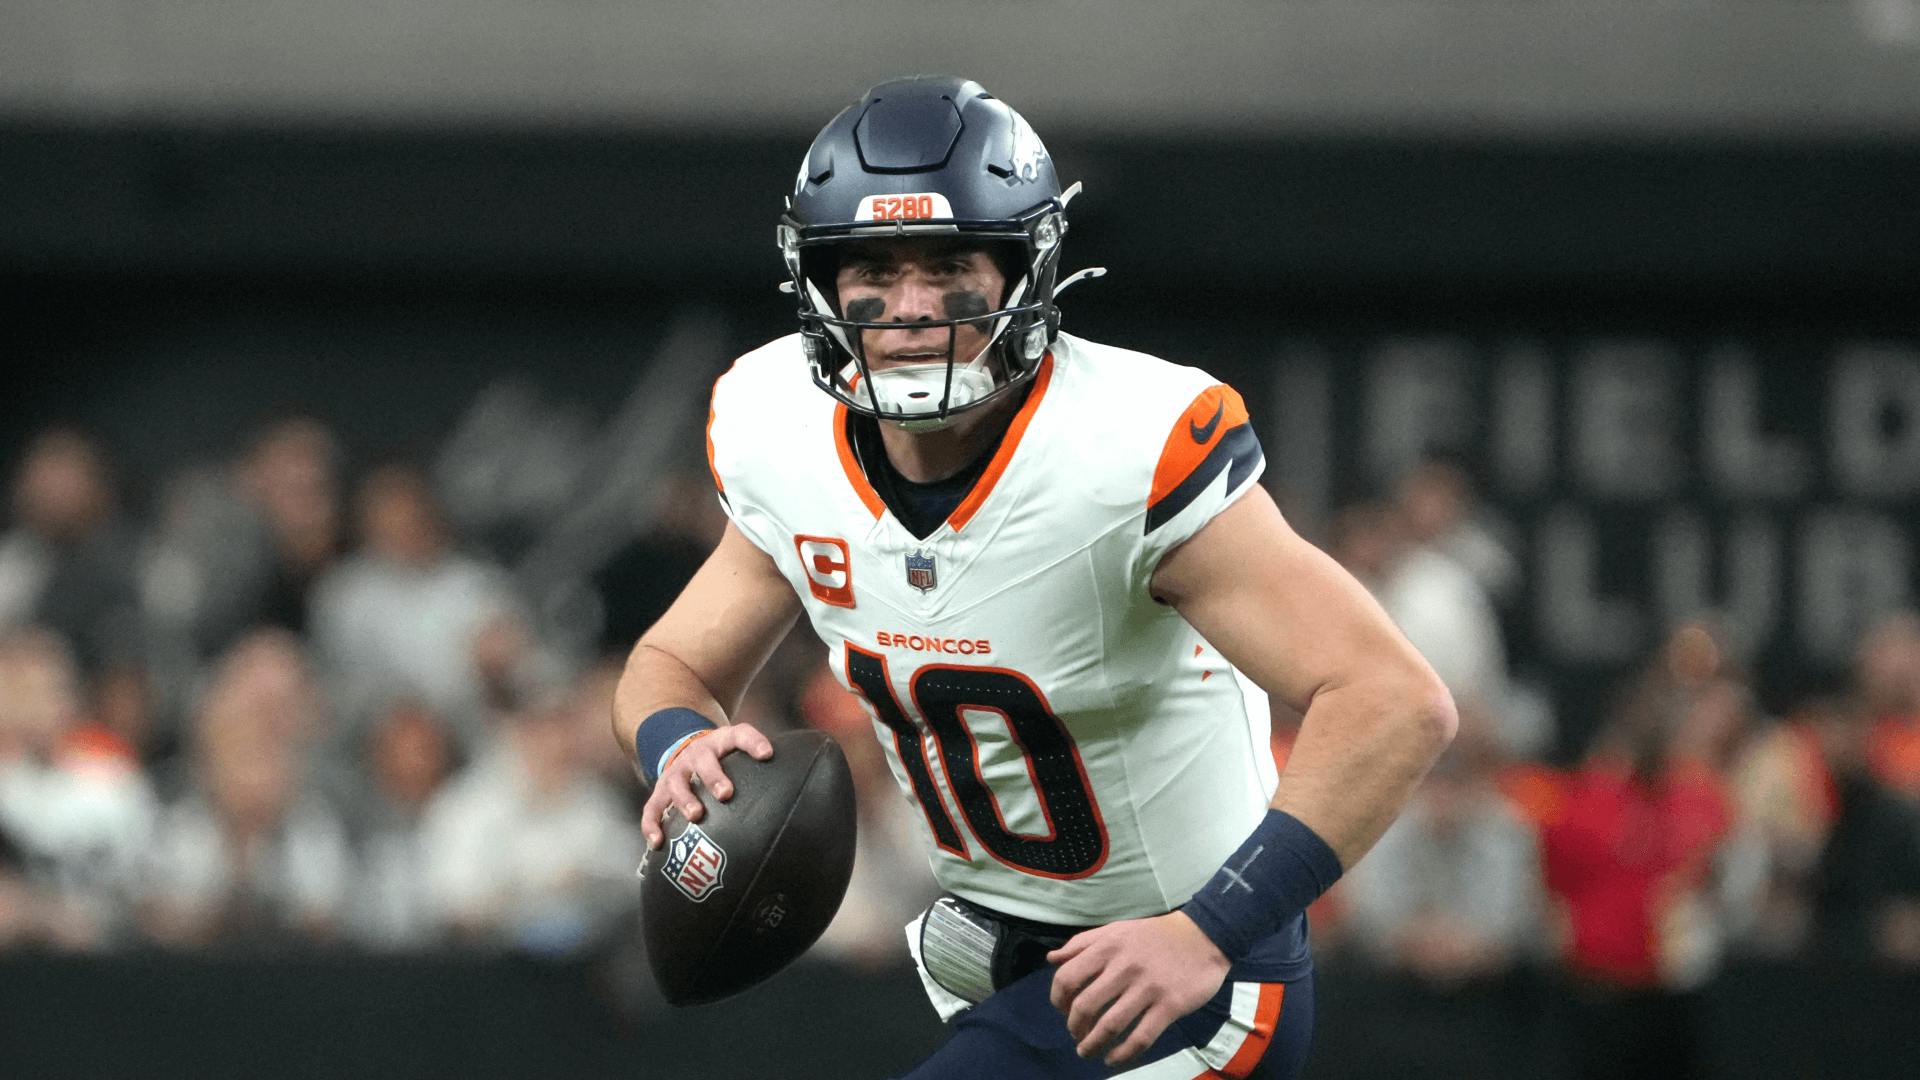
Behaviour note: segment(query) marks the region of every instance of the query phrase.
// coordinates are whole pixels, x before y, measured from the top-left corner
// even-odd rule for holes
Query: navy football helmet
[[[852,410],[915,429],[942,427],[956,414],[997,400],[1033,378],[1059,327],[1056,291],[1099,270],[1085,271],[1055,285],[1069,202],[1080,186],[1062,190],[1045,147],[1022,116],[972,81],[953,77],[921,76],[880,83],[835,117],[818,135],[807,152],[776,234],[791,280],[781,287],[797,297],[804,346],[815,383]],[[947,328],[946,362],[887,369],[876,381],[862,349],[862,330],[899,327],[898,323],[852,319],[840,308],[835,280],[840,260],[836,246],[855,241],[927,234],[958,234],[981,241],[1007,273],[1007,291],[997,309],[914,323],[917,328]],[[988,332],[988,345],[975,357],[953,355],[958,328],[981,323]]]

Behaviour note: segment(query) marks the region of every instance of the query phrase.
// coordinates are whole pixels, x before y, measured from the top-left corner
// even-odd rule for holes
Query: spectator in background
[[[67,640],[85,671],[138,655],[141,648],[138,597],[134,576],[135,548],[130,536],[117,520],[116,504],[103,451],[95,441],[76,430],[56,429],[40,434],[27,446],[12,488],[13,525],[0,539],[0,629],[39,624]]]
[[[1908,609],[1884,617],[1867,630],[1857,647],[1854,667],[1859,697],[1869,725],[1866,764],[1884,788],[1920,804],[1920,615]]]
[[[1777,956],[1803,952],[1824,961],[1920,964],[1920,807],[1885,786],[1873,767],[1874,712],[1860,702],[1828,697],[1804,702],[1789,719],[1756,741],[1740,763],[1737,788],[1743,815],[1767,848],[1769,873],[1757,902],[1749,944],[1760,953]]]
[[[340,511],[339,449],[330,430],[314,419],[298,418],[273,426],[258,439],[239,470],[239,488],[247,504],[255,510],[266,533],[267,570],[254,621],[304,634],[310,621],[309,607],[312,588],[343,552],[344,534]]]
[[[152,760],[161,760],[180,750],[179,719],[191,714],[206,658],[223,653],[241,636],[261,626],[305,633],[310,587],[342,549],[338,486],[338,451],[331,432],[317,421],[300,417],[265,428],[238,461],[217,467],[190,467],[168,478],[163,489],[158,523],[146,542],[139,569],[142,604],[149,635],[149,692],[158,704],[159,723],[138,740]]]
[[[25,854],[11,838],[4,825],[0,822],[0,952],[25,943],[33,942],[38,936],[43,904],[38,892],[28,880]]]
[[[897,965],[905,959],[899,948],[900,931],[939,896],[915,815],[919,812],[901,790],[873,733],[873,721],[865,706],[819,664],[799,695],[799,712],[806,726],[832,736],[847,755],[854,781],[859,812],[854,867],[848,890],[837,914],[816,947],[825,954],[869,969]]]
[[[145,539],[137,566],[143,621],[149,636],[150,675],[160,722],[138,740],[145,758],[157,768],[171,767],[186,749],[188,725],[204,680],[207,660],[222,651],[249,623],[248,603],[257,582],[253,520],[238,500],[229,476],[221,469],[192,467],[169,476],[162,485],[157,521]]]
[[[1497,616],[1484,589],[1469,572],[1447,556],[1415,543],[1402,510],[1387,503],[1365,503],[1345,508],[1336,515],[1330,553],[1370,590],[1399,628],[1428,661],[1460,706],[1498,719],[1495,735],[1505,753],[1520,757],[1538,751],[1551,740],[1551,732],[1521,723],[1533,713],[1515,714],[1506,709],[1508,694],[1506,652]]]
[[[101,671],[92,679],[88,688],[88,711],[91,718],[93,736],[109,738],[116,751],[144,761],[148,760],[147,751],[155,745],[157,733],[156,704],[148,668],[139,664],[115,664]]]
[[[726,522],[708,475],[680,470],[667,475],[655,491],[657,512],[652,527],[622,548],[593,579],[605,612],[601,638],[602,651],[624,656],[638,638],[657,621],[716,545]]]
[[[237,645],[221,664],[194,721],[192,788],[163,812],[149,868],[145,923],[150,936],[165,945],[191,946],[219,944],[275,945],[291,939],[328,940],[339,928],[351,866],[345,831],[332,809],[305,782],[300,752],[311,729],[312,687],[298,661],[297,642],[281,632],[266,631]]]
[[[567,692],[547,694],[508,715],[499,755],[474,764],[431,800],[424,825],[429,896],[442,922],[464,941],[545,954],[569,954],[595,943],[635,896],[632,876],[641,856],[640,833],[614,790],[592,771],[585,747],[588,737],[606,738],[607,706],[590,683]]]
[[[1475,515],[1473,486],[1465,471],[1454,461],[1434,456],[1408,472],[1398,487],[1397,503],[1412,545],[1446,556],[1469,573],[1492,602],[1503,607],[1516,601],[1520,582],[1520,564],[1508,545]]]
[[[475,651],[485,631],[513,618],[515,606],[504,572],[488,563],[456,553],[424,474],[412,467],[388,466],[372,471],[359,488],[358,509],[361,549],[327,573],[314,588],[311,612],[313,640],[342,712],[358,732],[379,704],[395,696],[415,697],[443,718],[464,749],[473,749],[486,737],[490,718],[487,689]],[[498,631],[486,643],[510,663],[514,634]]]
[[[268,736],[287,747],[299,771],[302,789],[310,789],[332,805],[347,806],[357,795],[358,762],[341,753],[319,752],[340,747],[342,739],[302,638],[283,630],[263,627],[240,638],[211,665],[211,672],[197,703],[197,715],[241,714],[254,718]],[[167,796],[178,796],[199,784],[196,759],[189,758],[155,774]]]
[[[1805,948],[1811,935],[1811,878],[1838,810],[1838,792],[1828,758],[1830,743],[1822,736],[1849,707],[1839,699],[1815,699],[1800,703],[1786,719],[1754,738],[1740,757],[1732,773],[1738,820],[1744,823],[1763,853],[1764,876],[1743,934],[1743,945],[1764,956],[1786,956]]]
[[[1540,957],[1543,926],[1543,890],[1536,832],[1509,807],[1495,780],[1499,758],[1484,718],[1465,712],[1455,741],[1375,848],[1334,888],[1344,906],[1340,929],[1346,947],[1400,977],[1384,984],[1380,1008],[1391,1013],[1394,1023],[1373,1027],[1362,1046],[1343,1047],[1343,1064],[1354,1076],[1401,1075],[1416,1061],[1423,1076],[1464,1078],[1538,1073],[1539,1046],[1525,1033],[1539,1029],[1541,1009],[1527,961]]]
[[[1920,966],[1920,807],[1889,789],[1876,774],[1869,756],[1876,727],[1870,715],[1858,709],[1831,708],[1816,713],[1808,720],[1827,777],[1826,831],[1808,877],[1814,955],[1823,960],[1886,962]]]
[[[90,949],[111,945],[129,929],[139,862],[146,848],[153,811],[153,796],[131,753],[118,740],[84,719],[78,669],[64,642],[51,632],[31,628],[0,636],[0,827],[14,853],[16,876],[7,891],[33,915],[29,922],[40,939],[63,948]]]
[[[1534,831],[1511,810],[1495,782],[1497,756],[1480,720],[1463,716],[1462,734],[1416,793],[1413,802],[1345,881],[1347,932],[1372,953],[1375,960],[1444,990],[1512,971],[1541,941],[1543,898],[1538,844]]]
[[[647,793],[634,766],[634,756],[616,741],[606,738],[604,731],[588,730],[582,756],[587,769],[618,794],[628,815],[637,821]],[[611,717],[614,692],[624,666],[623,658],[608,656],[591,666],[577,678],[576,686],[583,708],[592,710],[604,720]]]
[[[264,624],[303,634],[308,624],[308,597],[314,581],[341,554],[337,448],[329,430],[313,419],[289,420],[266,429],[232,467],[187,469],[167,480],[159,525],[143,566],[143,591],[150,618],[187,639],[195,657],[224,651],[240,634]]]
[[[1561,811],[1542,836],[1547,888],[1559,903],[1566,928],[1565,960],[1573,988],[1571,1046],[1578,1076],[1655,1078],[1696,1076],[1696,991],[1718,960],[1722,932],[1715,878],[1716,861],[1733,827],[1731,799],[1712,759],[1726,739],[1728,703],[1741,700],[1723,676],[1701,681],[1662,662],[1639,683],[1598,740],[1588,760],[1567,780]]]
[[[207,693],[214,708],[243,712],[256,718],[274,738],[301,752],[328,737],[332,724],[327,701],[318,682],[303,639],[282,629],[262,628],[237,639],[215,665]]]
[[[348,916],[349,932],[357,943],[379,950],[417,949],[437,944],[443,937],[426,879],[430,858],[423,829],[426,808],[453,768],[453,746],[444,725],[428,708],[417,702],[399,698],[384,708],[368,734],[365,757],[367,792],[356,805],[359,866]]]

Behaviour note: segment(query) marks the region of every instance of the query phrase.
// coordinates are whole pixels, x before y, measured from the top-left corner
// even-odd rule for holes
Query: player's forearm
[[[677,707],[691,709],[722,725],[728,723],[728,711],[711,688],[687,665],[669,652],[652,645],[644,639],[632,651],[616,689],[613,714],[613,731],[622,748],[632,753],[636,733],[642,721],[659,710]]]
[[[770,559],[729,524],[715,550],[660,619],[644,634],[631,653],[615,694],[613,729],[623,748],[633,751],[636,731],[649,716],[666,709],[684,708],[723,726],[753,679],[800,614],[799,600]]]
[[[1343,867],[1351,868],[1373,845],[1406,804],[1417,784],[1451,740],[1457,723],[1452,702],[1444,687],[1429,675],[1414,673],[1399,677],[1383,677],[1325,690],[1312,698],[1271,807],[1288,812],[1309,826],[1333,849]]]

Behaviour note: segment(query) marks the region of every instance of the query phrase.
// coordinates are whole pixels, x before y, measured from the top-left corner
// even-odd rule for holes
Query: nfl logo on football
[[[910,586],[924,593],[933,589],[937,583],[934,556],[915,551],[905,556],[906,578]]]
[[[696,825],[690,824],[682,834],[670,842],[662,871],[681,892],[695,902],[700,902],[722,886],[721,876],[726,860],[726,853]]]

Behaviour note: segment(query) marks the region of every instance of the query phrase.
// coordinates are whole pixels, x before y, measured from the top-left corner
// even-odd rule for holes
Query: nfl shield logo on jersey
[[[905,555],[907,584],[924,593],[932,590],[937,584],[934,556],[918,552]]]
[[[682,834],[670,842],[662,871],[681,892],[695,902],[703,901],[709,894],[721,887],[721,876],[726,860],[726,853],[696,825],[690,823]]]

